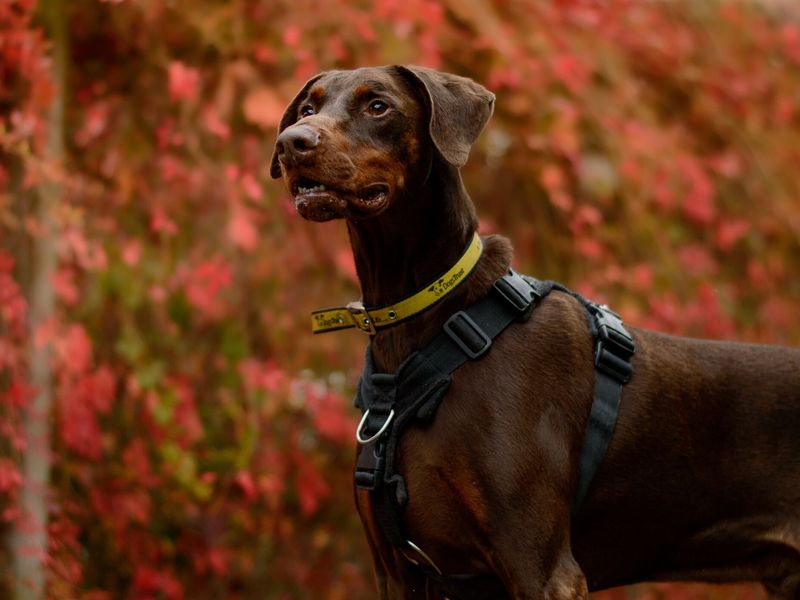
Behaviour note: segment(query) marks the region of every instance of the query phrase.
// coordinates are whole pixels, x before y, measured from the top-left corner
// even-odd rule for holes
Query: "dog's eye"
[[[299,113],[301,117],[306,117],[315,114],[315,111],[313,106],[309,104],[308,104],[301,106]]]
[[[382,100],[372,100],[368,106],[368,112],[374,116],[378,116],[383,114],[390,108],[388,103]]]

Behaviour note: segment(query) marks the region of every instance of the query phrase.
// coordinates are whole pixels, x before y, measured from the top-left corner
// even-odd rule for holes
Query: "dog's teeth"
[[[317,185],[312,187],[308,187],[298,186],[298,192],[303,194],[323,191],[327,188],[322,184]]]

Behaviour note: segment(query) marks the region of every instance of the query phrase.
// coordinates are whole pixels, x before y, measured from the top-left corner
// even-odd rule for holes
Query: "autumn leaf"
[[[184,63],[180,61],[172,61],[168,67],[168,75],[169,93],[172,100],[177,101],[183,100],[194,101],[198,98],[199,92],[200,74],[198,70],[188,66]]]
[[[248,93],[244,99],[243,110],[245,118],[250,122],[266,129],[273,129],[277,127],[283,113],[285,104],[278,98],[273,89],[266,87],[260,87]]]
[[[253,217],[250,212],[245,207],[237,206],[232,209],[227,228],[228,237],[234,245],[247,252],[254,251],[258,243],[258,232],[255,226]]]

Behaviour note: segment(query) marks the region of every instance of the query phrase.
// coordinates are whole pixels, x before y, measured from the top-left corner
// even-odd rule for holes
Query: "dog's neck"
[[[455,263],[475,230],[477,222],[471,202],[464,189],[457,171],[451,168],[453,172],[429,176],[427,185],[405,191],[402,197],[395,198],[390,207],[377,217],[347,222],[358,275],[362,289],[363,301],[366,306],[381,306],[396,302],[420,289]],[[445,169],[444,164],[434,168]],[[449,178],[445,183],[443,175]]]
[[[348,229],[365,306],[374,307],[392,304],[418,291],[449,269],[457,261],[477,227],[474,207],[462,183],[458,169],[441,161],[434,161],[431,172],[424,185],[409,189],[381,214],[369,219],[347,221]],[[511,248],[507,239],[490,235],[484,242],[485,248],[480,261],[466,281],[436,306],[393,327],[380,332],[372,338],[373,353],[379,368],[392,372],[412,352],[424,347],[454,310],[473,301],[486,291],[493,281],[505,273],[510,263]]]

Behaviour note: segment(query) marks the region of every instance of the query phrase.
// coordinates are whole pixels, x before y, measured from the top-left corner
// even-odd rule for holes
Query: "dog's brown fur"
[[[525,323],[512,326],[495,341],[490,354],[455,371],[451,387],[430,426],[409,429],[401,441],[398,469],[407,480],[410,500],[404,525],[410,537],[447,573],[484,573],[501,581],[507,598],[562,600],[586,598],[588,591],[643,580],[762,581],[775,599],[800,599],[800,349],[687,339],[631,328],[636,344],[633,380],[624,388],[618,425],[608,452],[576,521],[569,517],[594,382],[592,347],[582,307],[570,296],[553,291]],[[313,220],[346,219],[366,306],[388,305],[414,292],[451,266],[476,228],[475,212],[458,174],[472,144],[491,114],[494,95],[470,80],[418,67],[396,66],[324,73],[310,80],[288,107],[282,120],[271,173],[285,179],[303,216]],[[512,248],[504,237],[488,236],[480,263],[465,284],[429,311],[372,337],[371,344],[379,369],[392,372],[412,352],[425,346],[449,315],[480,297],[509,266]],[[375,521],[368,493],[358,490],[356,500],[373,555],[380,598],[443,598],[417,568],[386,542]],[[324,182],[326,190],[298,194],[298,183]]]

